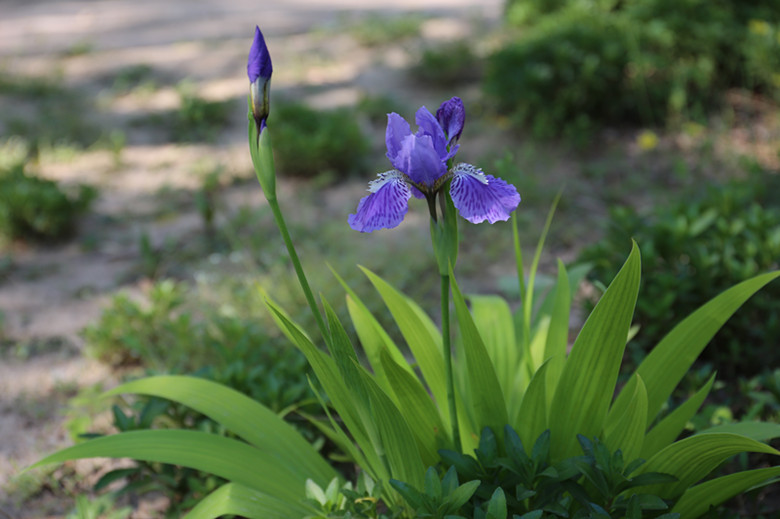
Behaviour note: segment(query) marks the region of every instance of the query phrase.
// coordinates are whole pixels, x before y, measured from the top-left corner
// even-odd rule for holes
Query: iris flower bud
[[[269,96],[271,75],[273,70],[270,55],[261,31],[256,27],[254,39],[249,54],[247,66],[247,72],[250,83],[250,103],[253,116],[259,133],[265,128],[270,109]]]

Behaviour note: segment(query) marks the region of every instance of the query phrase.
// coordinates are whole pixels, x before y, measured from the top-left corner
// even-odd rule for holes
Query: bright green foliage
[[[643,279],[634,319],[640,327],[639,333],[629,345],[630,358],[635,364],[667,333],[669,323],[674,324],[722,291],[745,279],[780,266],[780,206],[768,195],[779,187],[771,174],[759,174],[750,181],[710,187],[703,196],[664,206],[663,211],[655,214],[643,214],[627,208],[617,208],[611,212],[606,238],[583,251],[579,259],[592,265],[591,278],[599,282],[610,280],[621,264],[623,244],[631,237],[643,244]],[[772,284],[754,297],[718,333],[700,359],[713,364],[720,378],[732,380],[739,376],[752,375],[768,367],[780,364],[780,350],[776,346],[776,339],[780,334],[780,285]]]
[[[562,264],[558,281],[542,303],[534,301],[537,252],[527,286],[521,285],[524,304],[516,317],[493,300],[477,299],[476,310],[470,312],[454,278],[450,277],[460,339],[455,348],[456,403],[463,444],[454,446],[447,434],[451,424],[445,401],[441,334],[423,310],[376,275],[365,271],[389,308],[412,352],[404,356],[355,295],[348,290],[359,336],[366,339],[369,361],[382,366],[373,373],[363,367],[344,327],[329,304],[323,300],[328,331],[323,351],[269,298],[268,306],[283,331],[307,358],[340,420],[328,409],[330,428],[322,428],[373,480],[382,484],[381,500],[392,510],[414,509],[420,518],[457,514],[473,495],[481,496],[473,518],[505,519],[517,498],[517,488],[497,490],[500,484],[479,495],[480,485],[489,481],[486,472],[476,477],[474,489],[424,468],[443,461],[463,470],[506,469],[528,491],[537,492],[552,477],[564,490],[553,494],[560,505],[579,507],[574,517],[602,518],[616,512],[633,518],[664,517],[663,506],[689,502],[687,495],[725,459],[740,452],[780,453],[752,436],[770,439],[780,430],[747,424],[675,441],[677,428],[694,414],[707,387],[680,411],[658,419],[661,407],[715,332],[750,296],[780,275],[778,271],[757,276],[724,292],[673,329],[646,359],[613,403],[618,373],[639,286],[640,256],[636,246],[583,327],[566,357],[561,330],[550,331],[550,325],[568,328],[568,308],[572,287]],[[139,431],[93,440],[54,455],[43,462],[86,456],[133,456],[142,459],[177,463],[213,473],[251,490],[274,496],[273,506],[290,506],[290,518],[301,514],[307,477],[326,490],[335,476],[322,466],[324,462],[311,449],[296,453],[303,440],[296,433],[284,430],[270,412],[245,397],[219,393],[210,382],[150,379],[118,390],[151,392],[144,384],[161,384],[153,393],[194,407],[258,447],[203,432]],[[746,472],[743,477],[715,478],[709,483],[723,489],[723,499],[743,490],[762,473]],[[477,432],[515,416],[517,431],[502,427],[498,437]],[[220,502],[226,511],[231,501],[218,489],[205,503]],[[508,384],[506,367],[495,362],[514,360],[515,383]],[[548,429],[529,453],[524,440]],[[661,428],[646,446],[648,425]],[[469,462],[460,453],[476,449],[476,460]],[[273,459],[260,461],[252,448],[258,448]],[[267,469],[245,472],[249,462]],[[640,454],[649,461],[623,463]],[[542,517],[529,509],[527,519]],[[310,482],[309,495],[319,495]],[[324,490],[326,506],[333,501]],[[202,398],[214,387],[212,398]],[[513,461],[499,464],[501,456]],[[428,412],[439,416],[421,419]]]
[[[309,178],[320,177],[324,180],[337,181],[355,173],[363,171],[369,149],[369,142],[350,111],[342,109],[324,111],[311,108],[301,103],[279,103],[275,102],[268,121],[269,127],[273,128],[274,142],[274,155],[278,171],[285,176]]]
[[[60,186],[56,182],[25,173],[24,163],[17,163],[6,169],[0,169],[0,240],[16,240],[59,241],[71,237],[76,229],[79,218],[86,212],[97,195],[97,191],[91,186],[81,185],[69,190]]]
[[[588,129],[606,124],[639,123],[649,125],[703,115],[720,101],[727,89],[735,87],[754,90],[772,95],[778,91],[777,78],[780,68],[777,51],[780,46],[776,38],[780,4],[775,0],[767,2],[709,2],[705,0],[598,0],[510,0],[507,4],[507,17],[511,23],[522,25],[524,30],[489,59],[485,87],[500,112],[531,128],[540,136],[574,135],[582,138]]]

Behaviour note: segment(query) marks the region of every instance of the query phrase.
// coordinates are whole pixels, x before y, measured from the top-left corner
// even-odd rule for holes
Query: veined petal
[[[408,210],[408,201],[411,196],[411,192],[401,172],[395,170],[391,170],[380,174],[369,186],[370,194],[360,200],[355,214],[350,214],[348,218],[349,225],[355,230],[362,232],[370,232],[384,228],[389,229],[398,226],[403,219]]]
[[[390,161],[396,168],[401,169],[396,164],[396,160],[399,160],[399,156],[402,150],[404,140],[412,135],[411,129],[409,123],[395,112],[388,114],[388,122],[386,132],[386,145],[387,151],[386,155]]]
[[[470,164],[460,163],[453,170],[453,177],[450,188],[450,193],[454,204],[463,218],[473,223],[480,223],[486,219],[491,223],[508,220],[512,211],[516,209],[521,199],[515,187],[499,178],[484,174],[482,171]]]

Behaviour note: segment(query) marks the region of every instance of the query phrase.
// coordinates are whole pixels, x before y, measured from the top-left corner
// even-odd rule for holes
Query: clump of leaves
[[[621,266],[621,249],[626,240],[633,238],[643,244],[644,258],[643,286],[638,299],[634,322],[640,326],[639,334],[629,343],[630,360],[636,363],[662,338],[669,326],[678,322],[702,304],[729,287],[759,273],[778,268],[780,255],[780,208],[770,200],[760,204],[772,175],[762,175],[749,181],[710,186],[703,196],[682,200],[665,206],[661,212],[642,213],[627,207],[616,208],[611,211],[605,238],[581,252],[580,260],[592,264],[591,280],[604,284]],[[776,337],[780,336],[780,286],[775,284],[753,297],[714,337],[712,346],[703,352],[701,360],[717,366],[719,377],[730,380],[743,376],[751,376],[780,362],[780,351],[775,347]]]
[[[481,62],[473,49],[473,44],[467,40],[458,40],[437,46],[424,49],[417,64],[411,70],[413,77],[422,83],[433,86],[450,87],[480,78],[481,73]]]
[[[79,185],[70,189],[61,187],[57,182],[31,175],[25,172],[25,164],[20,162],[8,168],[0,171],[0,236],[7,240],[20,240],[55,241],[67,239],[74,234],[79,219],[89,208],[97,195],[96,189],[86,185]]]
[[[277,166],[284,175],[308,178],[323,176],[332,180],[337,180],[362,171],[369,151],[369,142],[355,119],[355,114],[349,110],[341,109],[324,111],[316,110],[300,103],[275,103],[269,119],[269,126],[273,127],[274,153]]]

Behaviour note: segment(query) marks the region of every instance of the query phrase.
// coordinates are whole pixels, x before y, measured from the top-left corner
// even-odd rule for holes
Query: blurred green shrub
[[[371,14],[362,19],[348,22],[347,32],[363,46],[377,46],[397,43],[420,35],[424,17],[414,13],[407,13],[399,16],[389,16],[385,14]]]
[[[611,210],[605,238],[582,252],[579,261],[592,263],[591,280],[600,283],[607,282],[620,266],[620,259],[632,238],[642,246],[643,266],[642,284],[635,314],[635,323],[640,325],[640,331],[629,345],[630,361],[636,362],[661,339],[668,329],[705,302],[727,288],[754,275],[780,267],[780,204],[770,193],[776,193],[780,179],[777,175],[765,175],[763,180],[708,187],[703,196],[667,205],[661,212],[641,214],[632,209],[622,207]],[[780,351],[777,347],[777,339],[780,335],[780,287],[770,286],[745,304],[714,338],[700,358],[714,365],[720,379],[732,380],[741,376],[751,376],[780,363]]]
[[[319,111],[300,103],[291,103],[274,103],[269,120],[269,126],[273,128],[273,145],[277,168],[286,176],[310,178],[322,175],[328,175],[336,180],[362,171],[369,152],[369,142],[356,121],[355,116],[350,110],[342,109]]]
[[[185,81],[178,85],[177,90],[180,97],[180,106],[171,119],[170,132],[172,140],[178,142],[210,142],[215,140],[222,130],[229,125],[231,112],[233,105],[232,100],[218,101],[206,100],[198,95],[193,85]]]
[[[735,87],[775,94],[780,86],[780,61],[776,27],[780,19],[780,1],[752,2],[689,0],[640,0],[562,1],[507,2],[507,19],[525,28],[515,39],[488,59],[485,90],[500,111],[543,137],[582,133],[604,124],[628,123],[659,124],[671,119],[699,117],[718,104],[726,89]]]
[[[414,79],[426,85],[451,88],[462,83],[474,80],[480,77],[482,68],[480,59],[473,50],[473,43],[466,40],[457,40],[457,41],[426,48],[422,52],[418,62],[410,71]]]
[[[7,240],[22,240],[55,241],[65,239],[73,235],[80,216],[86,212],[97,195],[95,188],[84,185],[75,186],[72,190],[61,188],[56,182],[27,174],[22,161],[0,170],[0,238]]]

